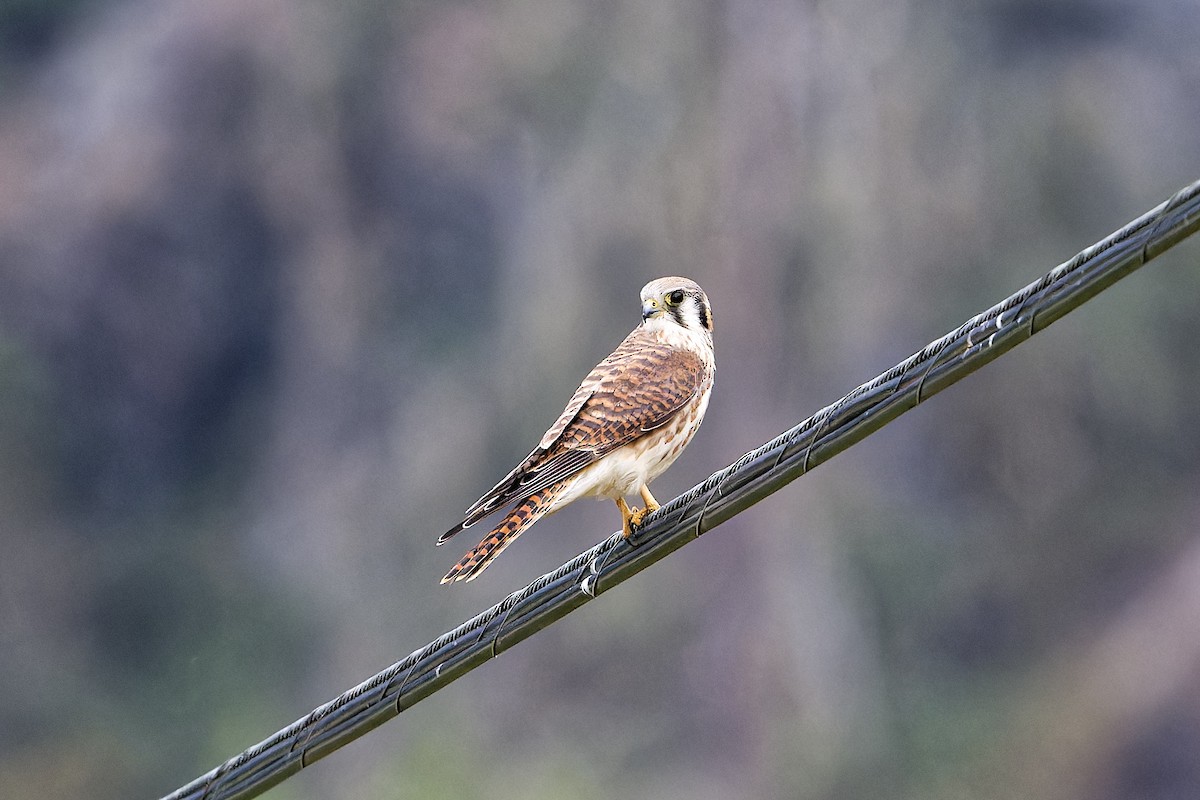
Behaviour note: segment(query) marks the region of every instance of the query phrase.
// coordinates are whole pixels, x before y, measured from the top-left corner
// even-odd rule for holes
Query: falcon
[[[438,538],[439,546],[467,527],[514,503],[503,519],[441,579],[441,583],[474,579],[513,541],[538,519],[582,497],[610,498],[621,511],[623,533],[627,538],[648,513],[660,508],[647,485],[671,465],[694,436],[705,414],[714,380],[713,321],[709,300],[696,282],[682,277],[663,277],[650,282],[640,291],[642,322],[583,381],[560,416],[529,455],[466,512],[464,520]],[[625,498],[636,493],[644,500],[645,508],[630,508]]]

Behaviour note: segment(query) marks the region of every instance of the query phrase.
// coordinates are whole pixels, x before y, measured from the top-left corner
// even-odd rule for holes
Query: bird
[[[512,542],[539,519],[582,497],[614,500],[622,516],[622,532],[627,539],[649,513],[660,508],[648,485],[671,465],[694,437],[706,412],[715,376],[712,310],[706,294],[695,281],[681,277],[662,277],[645,284],[640,294],[642,320],[617,348],[586,376],[558,418],[530,454],[466,511],[463,520],[437,539],[438,547],[466,528],[509,505],[514,505],[495,527],[448,571],[440,583],[474,580]],[[625,498],[636,493],[644,500],[644,508],[631,508]]]

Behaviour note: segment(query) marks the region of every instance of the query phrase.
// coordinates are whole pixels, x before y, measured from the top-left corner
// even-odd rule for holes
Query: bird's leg
[[[622,531],[623,535],[627,540],[630,536],[633,528],[632,522],[632,518],[635,512],[631,510],[623,497],[618,497],[614,500],[622,514]]]
[[[646,509],[647,513],[655,511],[659,509],[660,505],[656,500],[649,490],[648,485],[642,484],[639,490],[639,493],[646,504]]]

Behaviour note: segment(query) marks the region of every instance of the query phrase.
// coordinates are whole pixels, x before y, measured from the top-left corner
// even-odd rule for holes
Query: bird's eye
[[[683,302],[685,295],[684,290],[678,289],[673,291],[666,296],[666,301],[669,306],[678,306]]]

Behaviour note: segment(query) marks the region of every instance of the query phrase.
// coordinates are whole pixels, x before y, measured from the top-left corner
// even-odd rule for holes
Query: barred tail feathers
[[[454,581],[473,580],[513,541],[527,528],[551,510],[555,499],[568,484],[564,481],[536,492],[518,505],[475,547],[468,552],[441,580],[443,584]]]

